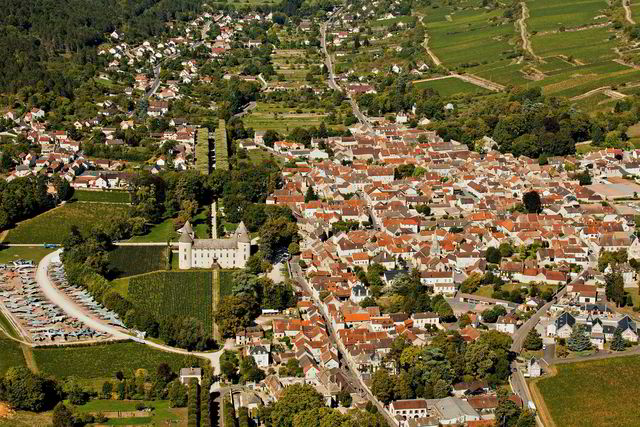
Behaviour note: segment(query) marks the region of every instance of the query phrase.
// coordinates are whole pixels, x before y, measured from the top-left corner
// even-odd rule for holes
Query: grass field
[[[52,419],[52,411],[47,412],[37,413],[23,411],[17,411],[15,415],[8,419],[0,419],[0,427],[23,427],[46,426],[51,425]]]
[[[631,427],[640,425],[640,413],[636,409],[636,397],[640,392],[640,385],[637,380],[640,373],[640,356],[631,356],[600,360],[557,365],[558,372],[556,376],[541,379],[537,384],[556,426],[560,427],[595,427],[604,426]]]
[[[34,261],[36,263],[40,261],[45,256],[55,250],[55,249],[40,247],[0,247],[0,264],[6,263],[20,259],[26,259]]]
[[[169,218],[158,224],[153,225],[147,234],[140,236],[135,236],[128,240],[128,242],[142,243],[157,242],[166,242],[170,240],[177,240],[179,237],[175,230],[174,223],[172,218]]]
[[[0,333],[0,378],[10,367],[17,366],[26,366],[22,350],[19,343],[12,340],[1,332]]]
[[[105,413],[114,412],[131,412],[136,411],[136,406],[141,403],[154,408],[150,417],[141,417],[136,419],[145,419],[153,425],[162,425],[174,423],[178,423],[185,420],[186,408],[170,408],[168,400],[152,401],[132,401],[110,400],[92,400],[84,405],[74,407],[77,413],[83,414],[88,413],[95,414],[99,412]],[[109,420],[108,425],[118,425],[111,423],[123,420],[114,418]],[[136,420],[132,418],[126,418],[126,420]]]
[[[110,271],[109,278],[112,279],[141,274],[159,270],[167,270],[167,247],[161,246],[120,246],[108,253]]]
[[[130,300],[137,306],[159,318],[175,315],[181,317],[192,317],[201,321],[207,333],[212,334],[212,271],[186,271],[184,272],[157,272],[131,278],[129,282],[128,291]]]
[[[114,217],[127,214],[128,206],[121,204],[87,203],[68,203],[44,213],[36,217],[22,222],[14,229],[10,230],[4,243],[61,243],[70,231],[72,225],[76,225],[83,234],[89,234],[93,228],[110,223]]]
[[[126,204],[131,202],[131,198],[130,193],[123,191],[99,191],[79,190],[75,190],[73,194],[72,200],[87,202],[97,202],[120,203]]]
[[[71,346],[56,348],[35,348],[33,352],[38,368],[42,373],[54,375],[59,378],[73,376],[82,379],[105,378],[115,378],[116,371],[122,371],[127,375],[139,368],[146,369],[150,372],[154,372],[160,363],[167,363],[177,373],[181,367],[189,366],[193,358],[188,356],[156,350],[142,344],[131,342],[120,342],[86,347],[77,347]],[[196,360],[208,363],[200,358]]]
[[[447,97],[459,94],[480,94],[491,93],[488,90],[462,80],[455,78],[447,78],[445,79],[435,80],[418,82],[414,83],[414,86],[419,89],[424,89],[429,88],[437,91],[441,97]]]
[[[527,27],[530,32],[538,32],[559,30],[560,27],[573,28],[594,24],[606,22],[606,18],[599,12],[607,6],[605,0],[530,0],[526,2],[530,12],[530,16],[527,21]],[[593,18],[600,16],[597,20]]]

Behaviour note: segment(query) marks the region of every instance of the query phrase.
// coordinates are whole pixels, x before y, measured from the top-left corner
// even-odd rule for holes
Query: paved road
[[[36,281],[44,294],[48,299],[59,307],[68,315],[76,318],[95,330],[107,333],[118,339],[134,340],[159,350],[175,353],[189,355],[193,355],[210,360],[214,372],[220,372],[219,360],[222,350],[215,352],[208,353],[192,352],[160,344],[150,341],[136,338],[124,332],[124,330],[110,325],[99,319],[89,315],[64,293],[57,289],[48,276],[48,270],[49,266],[53,260],[58,258],[63,250],[60,249],[44,257],[38,265],[36,273]]]
[[[331,89],[343,92],[343,90],[336,81],[331,56],[327,49],[326,40],[326,33],[328,25],[334,17],[338,15],[341,11],[341,9],[337,10],[328,21],[322,24],[320,28],[321,36],[321,44],[322,50],[325,56],[325,64],[328,70],[328,84]],[[354,116],[356,117],[361,124],[365,125],[368,130],[372,129],[370,121],[361,111],[355,99],[347,91],[347,96],[353,111]]]
[[[326,306],[322,304],[312,291],[303,274],[298,263],[298,257],[293,257],[289,262],[289,267],[293,280],[298,283],[311,295],[314,300],[315,305],[319,308],[324,318],[331,338],[334,343],[341,354],[343,363],[345,362],[348,369],[348,376],[352,381],[356,381],[355,388],[364,392],[368,400],[375,404],[379,412],[383,414],[389,425],[396,426],[397,424],[386,409],[371,393],[358,374],[356,369],[350,362],[345,349],[336,332],[332,326],[331,321],[326,311]]]

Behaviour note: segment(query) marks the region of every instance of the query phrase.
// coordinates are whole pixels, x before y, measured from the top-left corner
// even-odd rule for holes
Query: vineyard
[[[210,171],[209,132],[207,128],[200,128],[197,132],[197,139],[195,147],[195,155],[196,169],[203,174],[208,175]]]
[[[215,132],[215,137],[216,165],[216,169],[229,170],[228,150],[228,146],[226,129],[225,120],[219,120],[219,125]]]
[[[132,303],[143,311],[151,313],[157,318],[173,316],[184,317],[192,317],[200,320],[208,334],[212,334],[212,271],[190,271],[188,272],[158,272],[136,277],[132,277],[129,283],[128,295]]]
[[[223,297],[230,295],[232,293],[233,285],[232,277],[235,270],[220,270],[220,296]]]
[[[159,270],[164,270],[168,269],[168,251],[167,247],[161,246],[120,246],[108,253],[109,267],[109,278],[111,279],[147,273]]]

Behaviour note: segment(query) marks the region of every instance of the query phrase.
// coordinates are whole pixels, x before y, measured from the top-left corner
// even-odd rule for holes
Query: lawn
[[[54,375],[59,378],[73,376],[80,379],[111,378],[115,379],[115,372],[121,371],[130,376],[133,371],[141,368],[154,373],[159,364],[166,363],[170,366],[174,372],[178,372],[181,367],[190,366],[194,357],[152,349],[145,345],[133,342],[117,342],[83,347],[73,346],[50,348],[34,348],[33,352],[38,368],[42,373]],[[201,359],[195,359],[200,363],[209,363]]]
[[[459,94],[481,94],[490,93],[490,91],[465,81],[455,78],[447,78],[445,79],[417,82],[413,85],[419,89],[424,89],[429,88],[438,92],[441,97],[448,97]]]
[[[75,203],[68,203],[39,215],[34,218],[22,222],[15,228],[10,230],[4,243],[62,243],[63,239],[68,235],[73,225],[77,226],[82,233],[87,235],[96,227],[110,223],[114,218],[127,214],[128,206],[121,204],[112,204],[77,202]]]
[[[589,361],[557,365],[557,375],[542,379],[536,384],[556,425],[564,427],[588,427],[605,426],[628,427],[640,425],[640,413],[636,409],[636,397],[640,392],[640,385],[637,380],[640,373],[640,356],[627,356],[595,361]]]
[[[185,409],[179,409],[169,408],[169,400],[151,401],[132,401],[110,400],[92,400],[84,405],[75,407],[76,411],[81,414],[90,413],[95,414],[99,412],[105,413],[114,412],[131,412],[136,411],[136,406],[141,403],[149,407],[153,407],[154,409],[150,417],[126,418],[126,420],[136,420],[147,419],[146,423],[151,423],[157,425],[180,421],[185,413]],[[124,419],[110,419],[107,425],[118,425],[113,423]]]
[[[19,343],[12,340],[1,332],[0,333],[0,377],[4,375],[9,368],[15,366],[26,366],[22,350]]]
[[[179,237],[175,229],[173,218],[169,218],[158,224],[153,225],[147,234],[140,236],[134,236],[126,242],[144,243],[155,242],[166,242],[172,240],[177,240]]]
[[[184,317],[192,317],[201,321],[207,333],[212,334],[212,271],[189,271],[179,272],[167,271],[132,277],[129,282],[128,294],[132,303],[141,309],[152,314],[158,318],[173,316]]]
[[[131,203],[131,198],[130,193],[123,191],[99,191],[79,190],[75,190],[73,194],[72,200],[87,202],[97,202],[120,203],[126,204]]]
[[[20,259],[25,259],[34,261],[36,263],[56,249],[40,247],[0,247],[0,264],[6,263]]]

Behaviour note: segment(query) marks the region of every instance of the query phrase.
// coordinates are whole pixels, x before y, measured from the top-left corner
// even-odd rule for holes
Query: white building
[[[227,239],[194,239],[194,233],[188,221],[183,228],[179,243],[179,269],[202,268],[212,268],[215,262],[222,268],[245,268],[247,262],[250,256],[250,238],[247,230],[243,222],[241,222],[232,236]]]
[[[258,345],[254,345],[250,346],[248,350],[248,354],[255,360],[256,364],[259,368],[265,368],[269,366],[269,361],[270,345],[266,344],[260,344]]]

